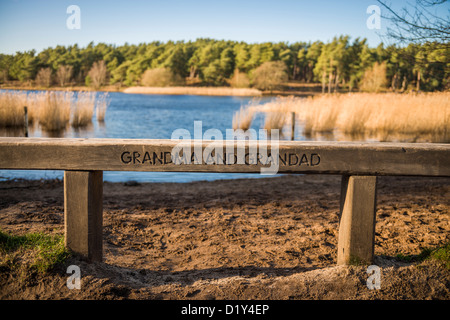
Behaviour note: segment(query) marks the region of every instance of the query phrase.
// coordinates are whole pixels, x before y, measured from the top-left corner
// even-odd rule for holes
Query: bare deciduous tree
[[[52,74],[52,70],[49,68],[41,68],[38,72],[35,79],[37,85],[40,86],[45,87],[49,87],[51,86]]]
[[[390,4],[383,0],[377,0],[387,11],[387,15],[382,16],[391,22],[391,26],[387,27],[387,35],[396,40],[402,42],[416,43],[433,42],[438,42],[447,47],[450,40],[450,12],[448,0],[415,0],[415,2],[408,2],[401,10],[395,11]]]
[[[88,74],[90,78],[91,82],[91,84],[95,89],[99,89],[100,87],[106,83],[107,71],[106,65],[104,61],[103,60],[98,62],[94,62],[94,63],[91,69]]]
[[[361,81],[360,88],[362,91],[371,92],[380,92],[385,88],[386,84],[386,62],[381,63],[375,62],[375,64],[370,68],[366,70]]]
[[[58,82],[58,84],[62,87],[69,83],[72,76],[72,66],[66,65],[60,65],[56,73],[56,78]]]
[[[233,76],[229,81],[231,87],[236,88],[246,88],[250,87],[250,82],[249,78],[246,73],[242,72],[241,72],[237,69],[235,69]]]

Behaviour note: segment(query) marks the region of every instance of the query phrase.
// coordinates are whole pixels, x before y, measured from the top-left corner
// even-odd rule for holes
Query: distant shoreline
[[[264,93],[260,90],[249,88],[241,88],[219,87],[188,87],[184,86],[176,87],[129,87],[121,91],[125,93],[138,94],[152,94],[175,95],[195,95],[218,96],[260,96]]]
[[[49,87],[19,86],[1,86],[0,89],[7,90],[25,90],[32,91],[30,90],[45,91],[87,91],[110,92],[121,92],[129,94],[149,94],[172,95],[194,95],[217,96],[259,96],[264,95],[262,91],[256,89],[248,88],[215,87],[191,87],[187,86],[171,87],[145,87],[141,86],[125,87],[108,86],[102,87],[97,90],[90,87],[84,86],[58,87]]]
[[[14,90],[37,91],[87,91],[110,92],[122,92],[123,90],[117,87],[113,86],[106,86],[101,88],[97,90],[94,89],[86,86],[79,86],[57,87],[46,87],[26,86],[0,86],[0,90]]]
[[[112,85],[104,86],[97,90],[87,86],[47,87],[43,87],[20,85],[0,85],[0,89],[7,90],[25,90],[48,91],[88,91],[111,92],[121,92],[129,94],[149,94],[172,95],[192,95],[215,96],[242,96],[255,97],[267,95],[273,95],[271,96],[282,95],[309,96],[319,94],[321,93],[317,89],[317,85],[311,84],[294,84],[290,83],[282,89],[271,91],[262,91],[257,89],[251,88],[214,87],[210,86],[203,87],[191,86],[163,87],[147,87],[141,86],[123,87]]]

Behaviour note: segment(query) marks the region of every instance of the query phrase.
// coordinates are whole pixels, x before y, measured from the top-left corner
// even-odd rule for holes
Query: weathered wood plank
[[[338,241],[338,251],[337,264],[341,264],[362,263],[369,264],[373,262],[374,248],[375,222],[376,202],[376,176],[343,176],[341,190],[341,210]]]
[[[65,244],[70,250],[83,256],[90,261],[102,261],[102,236],[103,206],[102,202],[103,198],[103,176],[102,171],[65,171],[64,176],[64,213],[65,235]]]
[[[262,157],[257,164],[252,164],[253,157],[247,155],[255,147],[258,151],[265,145],[256,141],[247,141],[245,147],[234,147],[235,155],[241,151],[248,156],[241,160],[242,164],[205,164],[206,156],[202,160],[202,164],[173,164],[171,155],[172,149],[177,145],[177,141],[165,140],[103,139],[62,139],[30,138],[0,138],[0,169],[37,169],[72,170],[139,171],[234,172],[259,173],[262,167],[268,167],[272,158]],[[414,143],[303,142],[293,141],[279,141],[279,157],[274,157],[279,165],[277,173],[316,173],[360,175],[408,175],[431,176],[450,176],[450,144]],[[223,148],[220,159],[227,159],[227,146],[233,146],[233,141],[204,142],[199,145],[202,154],[207,146]],[[193,153],[197,146],[195,140],[190,140],[185,143],[190,146]],[[267,148],[270,156],[272,145],[269,140]]]

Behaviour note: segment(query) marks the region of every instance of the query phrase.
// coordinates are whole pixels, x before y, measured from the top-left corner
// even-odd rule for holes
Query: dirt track
[[[409,264],[396,259],[396,254],[411,255],[419,254],[422,248],[435,248],[450,241],[450,178],[414,178],[380,177],[378,181],[377,219],[375,245],[376,263],[381,269],[381,290],[369,290],[366,285],[368,266],[335,267],[338,226],[340,176],[305,175],[246,180],[231,180],[182,184],[122,184],[104,183],[104,262],[90,265],[75,258],[67,263],[80,265],[82,276],[82,290],[69,290],[66,286],[67,275],[63,267],[45,276],[31,276],[19,282],[15,276],[3,271],[0,275],[0,299],[253,299],[450,299],[450,271],[435,263]],[[31,232],[63,233],[63,187],[61,181],[0,181],[0,229],[15,234]]]

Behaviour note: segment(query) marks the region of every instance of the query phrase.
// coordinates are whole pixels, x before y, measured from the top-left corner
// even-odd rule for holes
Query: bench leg
[[[90,261],[102,261],[102,223],[103,207],[102,203],[103,193],[103,171],[64,171],[64,210],[65,232],[65,245],[72,251],[86,258]]]
[[[339,229],[338,248],[337,263],[340,265],[345,265],[357,263],[371,264],[373,260],[374,250],[375,220],[376,204],[376,186],[377,176],[343,176],[341,188],[341,212]]]

